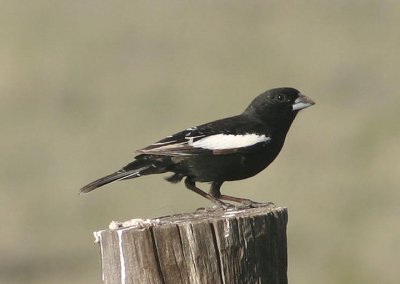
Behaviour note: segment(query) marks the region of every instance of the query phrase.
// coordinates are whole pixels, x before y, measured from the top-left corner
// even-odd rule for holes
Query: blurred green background
[[[255,96],[268,88],[293,85],[318,103],[301,113],[292,127],[281,155],[267,170],[251,179],[225,184],[222,192],[288,207],[289,277],[291,283],[398,283],[400,276],[399,176],[400,136],[399,126],[400,2],[390,1],[1,1],[0,24],[0,214],[1,218],[0,267],[0,283],[100,283],[99,249],[93,242],[92,232],[107,227],[110,221],[154,217],[181,212],[190,212],[199,207],[211,205],[208,201],[186,190],[183,184],[173,185],[163,181],[162,176],[153,176],[114,184],[86,196],[77,195],[79,188],[94,179],[118,169],[132,159],[135,150],[184,128],[241,112]]]

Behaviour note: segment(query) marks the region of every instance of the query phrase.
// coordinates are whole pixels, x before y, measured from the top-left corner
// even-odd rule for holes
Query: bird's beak
[[[295,111],[297,111],[306,108],[315,104],[315,102],[308,97],[304,95],[300,94],[299,95],[299,96],[294,102],[292,105],[292,110]]]

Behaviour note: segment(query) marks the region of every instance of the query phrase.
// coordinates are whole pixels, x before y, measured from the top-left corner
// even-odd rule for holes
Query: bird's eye
[[[276,95],[278,96],[276,97],[278,101],[283,102],[285,100],[285,96],[281,94],[280,95]]]

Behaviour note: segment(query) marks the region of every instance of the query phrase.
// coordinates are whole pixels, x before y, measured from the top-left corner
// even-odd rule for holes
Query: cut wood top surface
[[[105,230],[116,230],[120,229],[137,228],[137,229],[141,228],[158,226],[176,224],[187,222],[196,222],[218,218],[236,218],[252,216],[263,215],[270,213],[283,213],[287,211],[287,207],[276,207],[272,202],[256,208],[243,207],[238,207],[226,209],[218,208],[201,208],[191,213],[181,213],[148,219],[140,218],[131,219],[126,221],[111,221],[108,228],[94,232],[95,237],[97,242],[97,234]]]

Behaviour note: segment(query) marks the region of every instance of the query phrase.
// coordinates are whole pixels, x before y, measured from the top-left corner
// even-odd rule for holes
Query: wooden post
[[[286,236],[287,208],[278,208],[271,205],[257,208],[218,210],[207,209],[193,213],[181,214],[148,220],[136,219],[122,223],[112,222],[109,229],[95,232],[96,241],[100,246],[102,266],[102,277],[103,283],[111,284],[118,283],[122,284],[139,283],[165,283],[169,284],[186,283],[210,284],[219,283],[287,283],[287,241]]]

